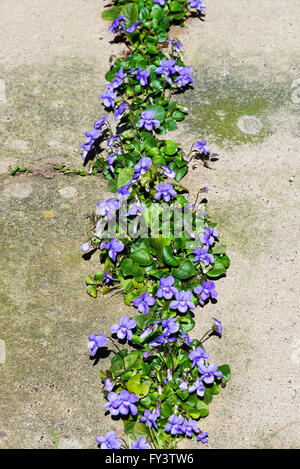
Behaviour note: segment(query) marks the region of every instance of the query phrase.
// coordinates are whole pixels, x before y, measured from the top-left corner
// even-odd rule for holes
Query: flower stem
[[[115,342],[116,341],[114,341],[109,337],[107,338],[111,341],[118,351],[119,353],[121,350]]]
[[[158,449],[161,449],[159,442],[159,440],[158,439],[154,437],[154,433],[150,425],[149,427],[149,431],[153,444],[155,448],[156,449],[157,449],[157,445],[158,445]]]
[[[208,331],[207,331],[199,341],[201,344],[202,342],[206,336],[210,334],[214,329],[212,328]]]

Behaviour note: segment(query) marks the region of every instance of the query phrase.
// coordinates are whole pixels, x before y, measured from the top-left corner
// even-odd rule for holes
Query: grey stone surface
[[[2,254],[0,260],[0,340],[5,342],[6,361],[0,364],[0,448],[54,448],[51,425],[62,448],[95,448],[95,437],[111,428],[121,431],[121,425],[103,417],[99,371],[106,363],[93,365],[85,350],[89,331],[108,332],[109,326],[128,310],[118,297],[93,300],[85,295],[83,277],[98,269],[97,257],[88,262],[83,260],[78,248],[86,238],[90,226],[85,214],[95,209],[96,202],[107,195],[105,182],[99,177],[54,176],[50,164],[66,161],[72,167],[81,165],[78,145],[85,131],[102,112],[99,99],[110,54],[123,52],[123,45],[111,45],[106,23],[100,19],[102,4],[95,0],[32,1],[2,0],[0,35],[0,205]],[[195,88],[179,98],[192,112],[173,135],[188,148],[195,139],[207,138],[212,149],[221,155],[211,171],[194,162],[185,183],[194,198],[199,187],[209,186],[209,210],[218,223],[232,262],[227,278],[218,281],[219,302],[198,311],[197,336],[207,329],[211,316],[218,316],[225,323],[223,340],[211,339],[207,346],[217,363],[229,362],[233,373],[232,380],[211,406],[211,414],[201,425],[210,435],[209,448],[299,448],[300,339],[298,298],[299,206],[299,53],[297,0],[267,2],[239,0],[218,1],[207,3],[207,16],[204,22],[189,19],[185,28],[172,31],[184,44],[186,64],[194,65]],[[17,164],[35,169],[34,174],[11,177],[7,172]]]

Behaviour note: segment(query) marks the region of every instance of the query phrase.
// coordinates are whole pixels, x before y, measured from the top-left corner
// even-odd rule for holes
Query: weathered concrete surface
[[[209,418],[202,425],[210,434],[210,448],[294,448],[300,445],[300,405],[299,279],[298,257],[299,249],[299,120],[300,101],[296,91],[299,86],[299,23],[295,15],[296,2],[287,1],[283,12],[279,2],[208,2],[207,20],[200,26],[192,22],[180,37],[187,50],[186,61],[194,65],[197,76],[194,90],[189,92],[182,100],[194,111],[180,129],[178,138],[185,136],[187,146],[197,138],[207,138],[215,152],[220,153],[219,161],[213,164],[215,170],[209,171],[197,164],[193,164],[185,185],[194,189],[204,186],[209,186],[210,211],[219,225],[232,262],[227,278],[218,281],[219,300],[217,304],[208,306],[199,312],[200,320],[195,331],[197,337],[204,330],[210,316],[221,317],[225,328],[223,340],[215,339],[206,347],[213,352],[217,363],[229,361],[233,371],[232,379],[226,390],[214,401]]]
[[[102,89],[110,53],[122,51],[123,45],[110,45],[107,24],[99,20],[102,4],[97,1],[33,1],[26,5],[20,0],[5,1],[1,3],[0,100],[0,169],[1,239],[2,245],[0,338],[6,344],[6,363],[0,365],[0,448],[54,448],[51,428],[53,424],[61,447],[94,447],[94,437],[117,425],[101,413],[102,397],[98,378],[100,363],[93,367],[85,351],[89,331],[108,332],[110,324],[120,317],[125,308],[117,297],[95,301],[84,295],[83,277],[97,269],[97,259],[82,261],[78,248],[90,229],[86,216],[106,194],[105,183],[98,178],[23,176],[9,177],[6,170],[17,165],[31,167],[38,164],[44,174],[46,162],[66,162],[71,166],[79,166],[78,144],[84,132],[101,112],[98,96]],[[221,155],[211,171],[193,163],[186,183],[194,193],[204,185],[209,187],[210,210],[218,222],[232,261],[228,277],[218,281],[219,301],[196,313],[201,317],[194,334],[199,336],[214,315],[222,319],[225,328],[223,340],[213,339],[207,345],[217,363],[230,362],[233,373],[232,381],[212,405],[210,416],[203,421],[203,429],[209,431],[211,448],[279,448],[299,446],[300,352],[297,268],[299,195],[298,142],[299,132],[299,77],[297,0],[267,2],[226,0],[208,3],[206,21],[189,20],[186,28],[173,31],[184,43],[186,62],[193,65],[197,79],[194,89],[180,98],[193,112],[174,135],[188,147],[195,139],[208,138],[211,147]]]
[[[50,180],[39,177],[22,176],[17,178],[1,177],[1,241],[3,246],[1,260],[1,338],[6,343],[6,363],[1,365],[1,430],[8,436],[0,439],[2,447],[53,447],[50,423],[54,428],[62,446],[88,447],[94,445],[95,432],[100,431],[100,408],[103,403],[98,380],[99,366],[93,367],[85,351],[88,331],[97,330],[113,318],[117,320],[120,310],[111,303],[104,307],[101,301],[95,302],[84,294],[83,277],[98,270],[97,259],[90,262],[84,261],[78,251],[78,243],[88,234],[90,223],[84,216],[90,209],[90,201],[95,200],[105,194],[104,185],[97,180],[62,177]]]

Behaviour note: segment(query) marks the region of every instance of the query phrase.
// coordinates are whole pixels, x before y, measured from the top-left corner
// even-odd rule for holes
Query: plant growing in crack
[[[212,335],[222,336],[222,323],[215,317],[211,327],[199,341],[189,335],[199,314],[195,308],[216,301],[217,294],[214,280],[225,275],[230,263],[225,246],[219,242],[220,235],[199,196],[207,191],[206,187],[200,188],[195,203],[190,203],[186,197],[188,190],[179,183],[188,171],[188,162],[199,155],[205,162],[211,151],[204,139],[195,142],[187,155],[181,145],[173,140],[160,138],[168,131],[175,130],[178,122],[184,119],[187,109],[172,100],[173,96],[186,90],[193,83],[192,68],[183,64],[182,45],[178,39],[170,39],[167,34],[171,25],[183,24],[191,9],[199,15],[203,14],[205,7],[200,0],[152,0],[131,2],[126,0],[116,0],[112,9],[104,11],[103,17],[112,21],[109,31],[125,42],[130,53],[115,60],[106,76],[108,83],[101,95],[102,103],[108,114],[97,119],[82,145],[82,158],[90,173],[102,172],[114,197],[98,202],[98,212],[90,239],[80,246],[85,256],[100,251],[101,270],[86,278],[87,292],[92,297],[110,292],[123,294],[126,306],[133,305],[139,314],[121,317],[120,323],[111,325],[112,341],[116,348],[109,369],[101,373],[106,402],[103,409],[114,418],[122,420],[130,442],[121,441],[113,430],[96,439],[102,449],[136,448],[174,448],[185,437],[206,443],[208,434],[199,427],[199,420],[208,415],[208,405],[230,378],[230,370],[227,364],[219,366],[210,361],[210,356],[203,344]],[[103,334],[89,334],[91,357],[98,358],[107,347],[108,338]],[[111,113],[113,121],[108,120]]]

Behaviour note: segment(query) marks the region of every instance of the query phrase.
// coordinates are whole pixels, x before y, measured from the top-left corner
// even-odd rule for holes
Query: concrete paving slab
[[[110,325],[128,310],[118,297],[94,300],[85,295],[83,277],[97,269],[97,258],[86,263],[80,255],[79,246],[85,239],[90,226],[85,214],[94,210],[97,202],[107,195],[106,184],[100,177],[54,176],[48,168],[65,160],[71,167],[80,165],[79,143],[85,131],[102,112],[99,100],[111,53],[122,53],[123,45],[111,45],[106,23],[100,19],[102,3],[95,0],[32,1],[2,0],[0,35],[0,135],[1,277],[0,354],[5,349],[5,363],[0,361],[0,448],[55,448],[50,428],[53,424],[61,448],[95,448],[95,437],[113,428],[120,431],[121,425],[103,417],[99,371],[106,363],[93,365],[85,349],[89,331],[108,332]],[[209,209],[218,223],[232,262],[227,278],[218,281],[219,301],[200,310],[195,336],[206,330],[212,315],[222,319],[224,326],[223,340],[212,339],[208,346],[217,363],[229,362],[233,373],[232,380],[211,406],[210,416],[203,421],[203,430],[210,432],[209,448],[299,448],[300,367],[298,254],[299,250],[299,97],[300,93],[298,0],[266,2],[239,0],[208,2],[206,21],[188,20],[185,28],[176,28],[172,31],[184,44],[186,63],[194,66],[195,88],[179,98],[192,112],[173,135],[187,147],[198,138],[207,138],[211,147],[220,155],[212,171],[193,162],[185,182],[194,197],[199,187],[209,186]],[[7,172],[17,165],[37,168],[34,174],[11,177]],[[196,447],[187,441],[185,447]]]

